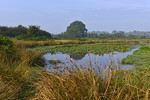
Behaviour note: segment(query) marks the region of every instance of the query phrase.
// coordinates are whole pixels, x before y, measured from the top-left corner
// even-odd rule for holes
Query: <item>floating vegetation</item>
[[[64,45],[50,46],[38,47],[34,48],[35,50],[45,52],[49,52],[53,54],[56,53],[61,52],[61,53],[76,54],[83,54],[92,53],[102,55],[106,53],[115,52],[113,51],[124,52],[128,51],[132,49],[133,49],[133,47],[129,45],[114,45],[110,44],[108,45],[104,44],[106,45],[102,44],[81,44],[79,45]]]

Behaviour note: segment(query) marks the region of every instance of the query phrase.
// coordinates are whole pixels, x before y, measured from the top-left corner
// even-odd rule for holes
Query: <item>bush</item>
[[[12,41],[8,38],[6,37],[0,36],[0,63],[1,61],[7,63],[5,62],[9,62],[13,60],[12,57],[14,56],[15,52],[14,45]]]
[[[29,36],[25,35],[19,35],[15,37],[17,40],[29,40]]]
[[[0,36],[0,51],[1,51],[5,52],[3,51],[7,52],[11,52],[12,51],[14,47],[14,43],[8,38],[6,37]]]
[[[50,40],[50,38],[43,36],[34,37],[30,37],[27,35],[21,35],[14,37],[18,40],[28,40],[41,41],[47,41],[49,38]]]

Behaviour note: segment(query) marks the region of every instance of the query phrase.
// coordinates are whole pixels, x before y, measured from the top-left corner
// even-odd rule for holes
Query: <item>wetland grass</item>
[[[41,53],[40,52],[36,52],[31,50],[24,49],[14,48],[14,50],[10,52],[5,52],[1,50],[0,51],[0,87],[0,100],[17,100],[19,99],[24,100],[28,98],[33,96],[35,92],[36,91],[33,91],[35,87],[33,83],[34,82],[34,78],[32,74],[34,72],[33,69],[33,68],[36,69],[32,66],[37,66],[42,64],[42,60],[43,61],[41,57]]]
[[[104,71],[105,74],[101,77],[103,75],[97,74],[93,71],[95,70],[85,69],[78,69],[75,71],[70,70],[72,69],[67,68],[66,67],[67,71],[61,72],[51,73],[47,72],[39,73],[42,77],[34,84],[37,86],[36,91],[38,91],[35,96],[34,99],[41,100],[49,100],[53,99],[60,100],[71,100],[69,99],[78,100],[125,100],[148,100],[150,96],[149,92],[150,92],[148,84],[149,84],[149,81],[144,79],[149,77],[148,76],[141,74],[140,76],[138,75],[133,71],[134,72],[124,71],[120,71],[109,69],[109,71]]]
[[[100,43],[115,43],[119,44],[117,43],[121,44],[119,43],[124,44],[130,44],[134,43],[135,44],[142,43],[142,44],[146,43],[150,43],[150,39],[136,39],[132,40],[128,39],[112,40],[93,40],[89,39],[84,41],[78,40],[55,40],[39,41],[31,41],[17,40],[13,39],[13,41],[17,47],[22,47],[29,48],[33,47],[31,48],[38,46],[47,46],[58,45],[73,44],[85,44]]]
[[[137,65],[137,68],[140,69],[150,68],[150,46],[141,46],[143,47],[139,48],[140,49],[135,51],[134,50],[133,55],[128,55],[126,59],[125,57],[122,61],[123,64],[133,64]]]
[[[22,41],[17,44],[17,40],[15,46],[15,51],[11,55],[13,56],[8,56],[10,52],[3,53],[0,52],[1,57],[0,60],[0,99],[3,100],[54,100],[64,100],[68,99],[68,100],[72,99],[77,100],[114,100],[148,100],[150,97],[149,74],[149,70],[145,70],[137,72],[133,70],[129,71],[127,70],[123,70],[109,69],[109,71],[104,71],[103,75],[96,73],[93,69],[91,64],[91,69],[81,69],[76,66],[75,67],[76,70],[73,71],[66,66],[66,69],[62,72],[49,73],[40,67],[43,62],[40,52],[37,52],[24,48],[29,47],[39,46],[39,44],[34,43],[30,43],[31,41],[26,42]],[[78,51],[84,51],[84,48],[78,48],[77,45]],[[106,51],[111,51],[106,47],[102,47]],[[72,46],[62,47],[63,48],[68,48]],[[42,42],[41,45],[47,45]],[[91,46],[90,48],[95,48],[95,46]],[[120,50],[124,49],[124,47],[121,49]],[[122,47],[118,47],[117,49]]]

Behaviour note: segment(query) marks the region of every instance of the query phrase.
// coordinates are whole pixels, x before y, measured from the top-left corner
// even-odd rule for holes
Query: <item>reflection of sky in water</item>
[[[91,53],[83,55],[82,53],[82,55],[76,54],[78,55],[73,55],[58,53],[54,54],[48,53],[43,56],[46,60],[46,64],[45,69],[51,72],[51,68],[55,65],[53,65],[49,63],[48,64],[48,60],[61,60],[59,61],[63,62],[56,65],[62,67],[62,68],[66,66],[70,67],[74,65],[75,63],[75,65],[84,67],[89,68],[91,67],[90,64],[91,61],[92,67],[96,69],[97,70],[104,68],[107,68],[110,64],[111,66],[111,62],[113,61],[115,66],[120,66],[120,68],[125,70],[126,69],[132,69],[135,67],[132,65],[124,65],[120,64],[118,65],[118,62],[121,62],[122,59],[127,57],[129,55],[133,54],[133,53],[136,49],[137,51],[139,47],[137,48],[130,50],[132,51],[124,52],[114,52],[114,54],[110,53],[102,55],[93,54]]]

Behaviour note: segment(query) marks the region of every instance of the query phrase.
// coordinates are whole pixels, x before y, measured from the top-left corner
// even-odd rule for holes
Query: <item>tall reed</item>
[[[46,72],[39,73],[42,79],[38,79],[35,83],[36,87],[37,86],[36,90],[37,92],[34,98],[31,99],[40,100],[142,100],[140,99],[148,100],[150,96],[149,91],[150,93],[149,80],[145,80],[150,76],[144,75],[136,75],[136,72],[114,70],[110,69],[106,71],[103,71],[106,73],[102,75],[94,73],[94,70],[84,69],[79,69],[75,71],[69,70],[71,69],[66,68],[67,70],[68,71],[53,73]]]

